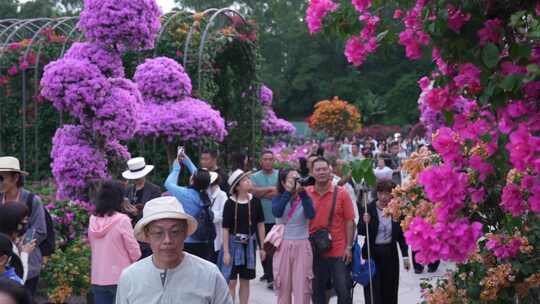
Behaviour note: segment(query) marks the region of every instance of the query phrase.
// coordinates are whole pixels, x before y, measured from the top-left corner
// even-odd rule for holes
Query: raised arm
[[[287,204],[290,200],[292,195],[290,192],[286,191],[279,195],[278,195],[272,199],[272,212],[275,217],[282,217]]]

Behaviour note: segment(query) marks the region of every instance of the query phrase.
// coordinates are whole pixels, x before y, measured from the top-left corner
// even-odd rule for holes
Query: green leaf
[[[366,184],[371,187],[375,187],[376,185],[376,175],[375,177],[374,173],[372,169],[368,171],[367,170],[365,177]]]
[[[538,65],[534,64],[529,64],[527,67],[528,72],[538,75],[540,74],[540,67]]]
[[[489,42],[484,48],[482,56],[483,61],[485,65],[489,68],[494,68],[497,64],[499,60],[499,49],[494,44],[490,43]]]
[[[453,113],[450,111],[444,111],[444,117],[447,124],[448,125],[452,125],[453,123]]]
[[[525,76],[520,74],[513,74],[506,77],[501,81],[500,86],[504,91],[510,92],[516,89],[523,80]]]
[[[518,60],[522,58],[529,58],[530,55],[532,50],[530,46],[518,44],[511,44],[509,51],[510,56],[515,60]]]

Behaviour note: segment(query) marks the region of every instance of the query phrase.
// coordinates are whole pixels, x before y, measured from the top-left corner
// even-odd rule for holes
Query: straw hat
[[[14,157],[8,156],[5,157],[0,157],[0,172],[16,172],[26,176],[28,175],[28,172],[20,170],[20,164],[18,159]]]
[[[246,172],[242,171],[244,170],[238,169],[231,174],[228,180],[228,183],[230,187],[230,191],[229,192],[230,194],[234,194],[234,189],[241,180],[245,177],[250,175],[251,173],[251,171]]]
[[[191,235],[196,231],[198,224],[196,220],[185,212],[180,202],[174,196],[166,196],[160,197],[151,200],[146,203],[143,210],[143,217],[139,220],[135,226],[134,231],[136,239],[142,242],[147,242],[146,236],[144,230],[145,227],[152,222],[163,219],[178,219],[187,221],[188,227],[187,235]]]
[[[125,179],[132,180],[140,179],[140,178],[144,177],[151,172],[154,168],[154,166],[150,165],[146,165],[145,160],[143,157],[137,157],[127,161],[128,170],[124,171],[122,175]]]

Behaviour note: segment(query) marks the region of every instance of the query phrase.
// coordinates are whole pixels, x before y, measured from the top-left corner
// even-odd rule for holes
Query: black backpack
[[[38,245],[41,252],[42,256],[49,256],[53,254],[56,246],[55,241],[55,235],[54,224],[52,218],[47,209],[42,206],[44,213],[46,224],[47,238]],[[29,193],[26,201],[27,207],[29,211],[29,218],[31,217],[33,202],[35,196],[33,193]]]
[[[195,240],[204,241],[213,241],[216,237],[216,231],[214,223],[213,224],[214,216],[213,212],[211,209],[212,204],[207,204],[202,206],[199,212],[195,216],[196,221],[197,219],[198,225],[197,230],[191,235]]]

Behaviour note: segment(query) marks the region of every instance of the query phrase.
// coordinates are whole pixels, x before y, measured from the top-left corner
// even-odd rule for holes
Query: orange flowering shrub
[[[327,135],[339,138],[346,133],[355,132],[359,132],[361,128],[361,115],[359,111],[355,106],[348,103],[347,101],[341,100],[337,97],[335,97],[331,100],[324,100],[317,103],[314,107],[314,112],[309,119],[310,128],[316,131],[324,131]]]

